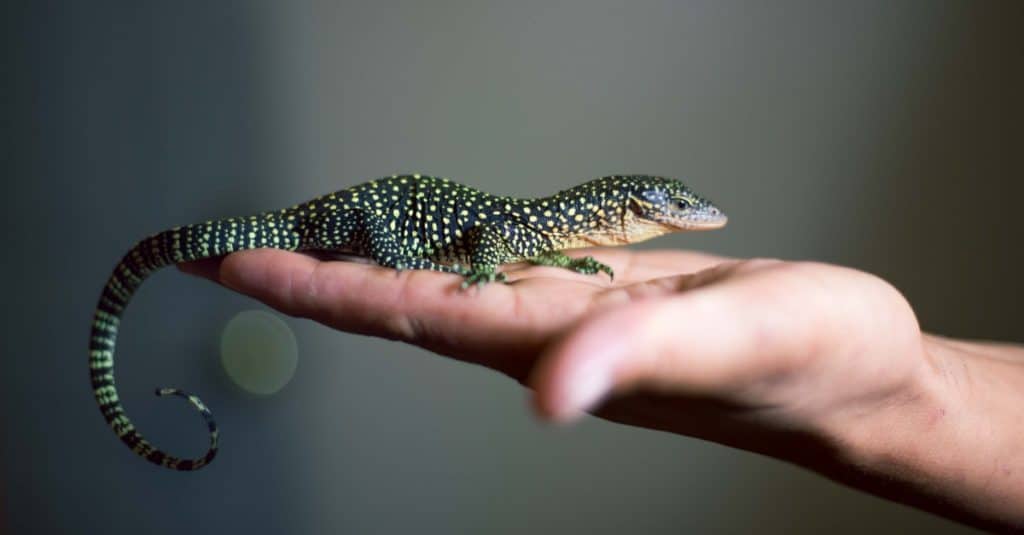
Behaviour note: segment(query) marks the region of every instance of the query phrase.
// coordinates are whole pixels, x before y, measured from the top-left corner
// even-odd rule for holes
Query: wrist
[[[960,521],[992,529],[1024,528],[1024,452],[1024,423],[1018,415],[1024,384],[1024,351],[1008,346],[997,347],[922,335],[920,365],[901,388],[873,409],[842,420],[828,430],[829,439],[838,453],[836,463],[821,470],[832,477],[870,492]]]

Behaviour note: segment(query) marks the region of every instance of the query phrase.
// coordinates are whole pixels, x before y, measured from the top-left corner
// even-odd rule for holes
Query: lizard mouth
[[[711,230],[720,228],[725,226],[728,220],[727,216],[716,208],[712,208],[704,210],[687,212],[676,217],[672,217],[667,223],[676,230],[690,231],[701,230]]]
[[[678,228],[684,230],[711,230],[723,227],[727,224],[728,218],[723,214],[718,214],[700,217],[688,217],[678,223]]]

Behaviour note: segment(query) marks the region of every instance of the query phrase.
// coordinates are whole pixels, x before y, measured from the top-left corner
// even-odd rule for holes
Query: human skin
[[[696,437],[786,460],[867,492],[980,527],[1004,531],[1024,531],[1024,411],[1020,410],[1024,381],[1024,348],[1017,345],[953,340],[921,332],[913,310],[901,294],[885,281],[863,272],[826,264],[764,260],[736,260],[694,252],[615,249],[576,250],[571,256],[592,255],[615,269],[616,277],[578,275],[563,269],[520,265],[505,266],[511,282],[461,290],[458,276],[422,271],[401,272],[360,263],[328,261],[279,250],[244,251],[219,259],[182,265],[184,271],[209,278],[291,315],[309,318],[336,329],[405,341],[444,355],[496,369],[532,389],[535,409],[545,419],[566,423],[587,412],[612,421]]]

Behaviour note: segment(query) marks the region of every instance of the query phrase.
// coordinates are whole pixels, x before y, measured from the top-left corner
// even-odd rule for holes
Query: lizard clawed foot
[[[609,266],[596,260],[590,256],[581,258],[573,259],[567,267],[579,273],[586,274],[595,274],[599,272],[603,272],[609,275],[610,279],[614,281],[614,270]]]
[[[481,287],[486,284],[492,282],[507,282],[507,277],[505,273],[490,271],[468,271],[463,273],[464,279],[461,285],[461,289],[466,289],[475,284]]]
[[[579,258],[572,258],[559,251],[549,251],[528,259],[532,265],[559,267],[571,270],[578,273],[591,275],[601,272],[608,274],[612,281],[614,278],[614,272],[612,268],[590,256]]]

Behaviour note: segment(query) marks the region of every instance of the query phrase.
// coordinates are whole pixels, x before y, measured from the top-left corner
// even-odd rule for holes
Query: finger
[[[560,267],[533,266],[527,263],[520,263],[508,265],[503,268],[516,280],[537,277],[545,277],[590,282],[606,287],[621,287],[652,279],[696,272],[732,260],[726,257],[700,252],[680,250],[634,250],[627,248],[587,248],[566,251],[567,255],[574,258],[591,256],[599,261],[612,267],[615,273],[614,281],[604,276],[583,275]]]
[[[719,284],[711,284],[667,298],[653,298],[618,307],[584,323],[540,359],[530,381],[535,391],[534,403],[541,416],[555,420],[566,420],[593,408],[610,395],[641,389],[662,393],[709,396],[737,396],[754,391],[792,369],[815,343],[817,320],[797,311],[773,308],[774,299],[753,299],[759,290],[754,280],[740,280]],[[671,278],[659,283],[683,287],[695,285],[695,276]]]
[[[304,255],[271,249],[234,253],[221,261],[216,279],[229,288],[264,302],[286,314],[309,318],[337,329],[409,342],[437,352],[497,369],[522,381],[536,355],[553,334],[575,320],[590,303],[588,299],[567,298],[565,292],[574,286],[562,281],[528,281],[511,285],[491,284],[483,288],[459,289],[461,279],[454,275],[423,271],[398,271],[377,266],[342,262],[322,262]],[[209,266],[188,266],[188,272],[208,273]],[[529,354],[529,359],[515,358]]]
[[[614,281],[609,280],[605,286],[626,286],[642,281],[699,271],[733,259],[726,257],[701,252],[678,250],[647,250],[637,251],[624,248],[587,248],[567,251],[568,255],[574,257],[592,256],[612,267],[616,274]],[[502,269],[510,275],[510,281],[541,276],[545,277],[581,281],[591,281],[604,278],[578,274],[564,268],[536,266],[523,262],[505,265]],[[220,270],[223,257],[214,258],[179,264],[178,267],[184,272],[219,282]]]
[[[215,282],[219,282],[219,273],[220,267],[223,257],[218,257],[178,264],[177,267],[182,271],[191,275],[209,279]]]
[[[633,251],[631,256],[627,258],[623,270],[623,285],[676,275],[695,273],[732,260],[731,258],[697,251],[679,250],[640,250]]]
[[[414,328],[409,322],[409,313],[428,314],[450,310],[459,279],[453,276],[419,271],[397,271],[376,266],[337,261],[324,262],[308,256],[279,250],[261,249],[233,254],[224,258],[219,267],[218,280],[229,288],[264,302],[286,314],[310,318],[349,331],[408,340],[415,338]]]

